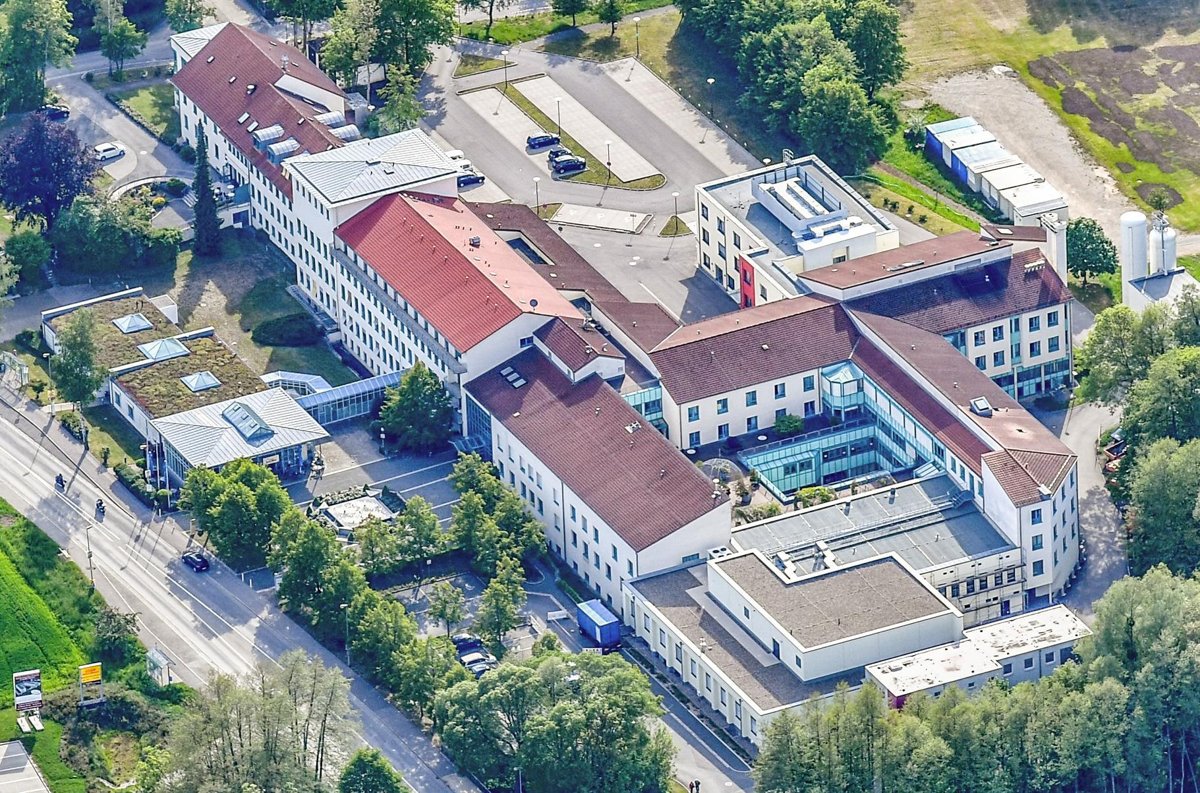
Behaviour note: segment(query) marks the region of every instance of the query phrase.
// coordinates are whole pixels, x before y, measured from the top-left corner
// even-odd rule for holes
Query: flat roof
[[[1002,667],[994,658],[969,639],[920,651],[867,666],[867,673],[885,687],[891,695],[900,697],[982,675],[999,673]]]
[[[1049,211],[1066,205],[1066,201],[1061,192],[1046,182],[1033,182],[1001,191],[1001,196],[1006,200],[1017,210]]]
[[[1010,247],[1012,243],[981,238],[977,232],[966,230],[853,259],[838,264],[814,269],[798,274],[801,279],[836,288],[843,289],[908,274],[937,265]]]
[[[831,693],[839,683],[845,682],[853,686],[862,683],[863,668],[851,670],[837,676],[806,682],[790,671],[785,664],[756,642],[708,593],[708,564],[697,564],[689,568],[677,569],[634,580],[626,584],[656,608],[677,631],[704,652],[705,656],[762,711],[801,704],[812,696]]]
[[[145,355],[138,350],[139,345],[156,340],[174,336],[182,332],[181,328],[164,316],[148,297],[139,295],[109,299],[102,297],[83,303],[52,310],[63,312],[45,321],[55,333],[59,333],[69,323],[72,316],[83,310],[90,312],[94,320],[93,341],[96,347],[96,364],[107,369],[146,360]],[[132,314],[141,314],[150,323],[150,327],[130,333],[123,333],[113,321]]]
[[[965,148],[961,148],[955,151],[954,156],[970,171],[980,173],[1021,162],[1020,158],[1006,149],[1002,144],[994,140]]]
[[[233,350],[214,337],[208,336],[181,341],[188,354],[159,361],[119,374],[115,378],[123,390],[155,419],[248,394],[268,390],[261,377],[247,367]],[[216,386],[194,391],[181,378],[207,371],[218,381]]]
[[[822,571],[795,579],[787,578],[758,552],[751,551],[714,560],[713,564],[755,602],[761,611],[771,616],[804,648],[810,649],[941,614],[953,613],[954,609],[934,592],[926,582],[891,555]]]
[[[972,116],[967,116],[947,120],[926,125],[926,130],[940,140],[945,133],[977,125],[977,121]]]
[[[1200,283],[1182,267],[1168,272],[1152,274],[1146,277],[1129,281],[1126,287],[1137,291],[1152,301],[1168,300],[1172,303],[1180,298],[1185,288],[1190,287],[1200,287]]]
[[[1057,604],[1047,608],[1023,613],[1016,616],[965,630],[963,635],[999,661],[1072,642],[1092,634],[1086,624],[1064,605]]]
[[[1040,173],[1021,161],[1020,163],[990,171],[984,174],[983,178],[994,190],[999,191],[1036,182],[1043,179]]]
[[[973,500],[944,474],[872,491],[734,529],[731,538],[740,550],[758,549],[768,558],[785,551],[799,574],[816,571],[826,551],[815,546],[822,541],[840,565],[893,552],[919,573],[957,560],[994,554],[1015,548],[975,506]]]
[[[952,151],[994,141],[996,140],[995,136],[979,124],[975,124],[948,132],[940,136],[944,148]]]

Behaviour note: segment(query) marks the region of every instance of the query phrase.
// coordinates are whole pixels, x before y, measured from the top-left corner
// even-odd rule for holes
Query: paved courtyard
[[[646,225],[651,216],[644,213],[628,212],[616,209],[563,203],[551,219],[552,223],[611,231],[627,234],[638,234]]]

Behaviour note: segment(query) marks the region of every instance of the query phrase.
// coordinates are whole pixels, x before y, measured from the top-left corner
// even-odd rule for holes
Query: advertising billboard
[[[13,687],[15,708],[18,712],[41,709],[43,702],[42,682],[40,669],[13,673]]]
[[[100,683],[102,678],[102,667],[101,663],[93,663],[79,666],[79,673],[80,677],[79,681],[81,685]]]

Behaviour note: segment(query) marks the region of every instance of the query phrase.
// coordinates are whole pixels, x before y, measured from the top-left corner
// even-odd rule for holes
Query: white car
[[[93,150],[97,160],[103,162],[121,157],[125,154],[125,150],[124,146],[116,142],[107,142],[95,146]]]

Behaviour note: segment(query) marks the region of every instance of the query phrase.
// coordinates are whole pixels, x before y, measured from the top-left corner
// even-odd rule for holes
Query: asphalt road
[[[431,793],[460,793],[477,790],[432,743],[376,690],[353,673],[287,617],[267,597],[251,589],[219,562],[204,575],[194,575],[177,561],[188,540],[184,529],[173,520],[154,520],[147,510],[126,500],[123,488],[56,425],[45,436],[46,413],[18,411],[10,406],[11,394],[0,408],[0,493],[59,543],[79,566],[87,572],[89,543],[98,591],[116,608],[138,614],[141,637],[148,646],[160,646],[174,662],[176,678],[197,686],[216,672],[242,674],[261,664],[271,664],[286,651],[300,649],[341,670],[352,680],[351,702],[361,721],[359,740],[382,750],[416,790]],[[95,521],[94,500],[102,497],[109,506],[105,518]],[[66,493],[57,492],[52,481],[59,471],[67,477]]]

